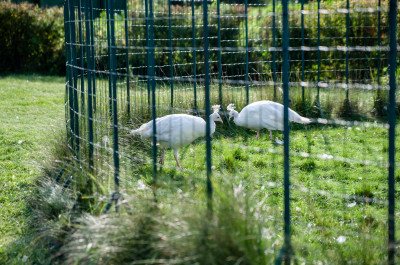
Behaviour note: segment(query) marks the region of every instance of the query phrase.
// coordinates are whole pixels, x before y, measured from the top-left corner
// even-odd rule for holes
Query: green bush
[[[63,75],[65,74],[65,56],[64,37],[63,14],[62,9],[58,8],[41,9],[34,5],[25,3],[21,4],[14,4],[6,2],[0,2],[0,59],[0,73],[36,72],[41,73]]]
[[[174,73],[175,76],[188,76],[193,74],[193,59],[194,53],[185,51],[184,49],[189,50],[193,47],[193,41],[192,18],[188,15],[183,16],[180,14],[191,14],[192,10],[191,5],[171,5],[171,11],[172,15],[171,26],[172,46],[174,50],[177,48],[184,50],[180,52],[174,51],[173,55]],[[132,68],[132,74],[142,76],[147,75],[147,68],[141,66],[146,66],[147,62],[146,35],[145,21],[141,12],[131,12],[129,15],[129,21],[135,21],[135,27],[129,27],[128,32],[129,38],[131,39],[128,43],[129,47],[134,47],[134,55],[129,56],[129,63]],[[164,19],[154,19],[154,25],[155,65],[160,66],[155,69],[157,76],[170,76],[169,57],[169,51],[163,48],[169,47],[169,34],[168,23],[163,15],[160,16]],[[240,32],[239,26],[242,20],[239,16],[243,13],[243,9],[234,5],[221,5],[221,35],[224,47],[235,48],[239,47],[240,43],[235,40],[240,40],[245,41],[239,36]],[[98,29],[94,31],[95,39],[101,43],[105,43],[96,48],[96,54],[107,54],[107,19],[106,12],[104,11],[96,18],[94,23]],[[195,30],[196,63],[196,71],[198,75],[204,72],[203,32],[202,19],[197,17],[195,20],[196,25]],[[221,54],[221,59],[224,64],[231,64],[227,68],[226,73],[230,75],[238,75],[243,74],[245,67],[243,64],[245,57],[244,53],[240,55],[225,52]],[[126,67],[125,47],[126,43],[124,38],[116,38],[116,53],[124,55],[117,58],[117,68],[122,68]],[[124,13],[115,13],[115,24],[116,36],[125,36]],[[215,50],[210,50],[210,68],[212,73],[218,73],[218,52]],[[218,47],[217,30],[215,26],[209,27],[210,47]],[[108,58],[104,56],[96,59],[96,69],[108,69]],[[157,18],[157,14],[168,14],[168,5],[155,5],[154,9]],[[144,10],[143,2],[133,2],[128,5],[128,10]],[[210,25],[216,25],[218,19],[214,16],[210,16]],[[210,12],[216,12],[217,7],[216,2],[210,6]],[[197,14],[202,12],[201,6],[195,5],[195,13]]]
[[[17,5],[1,1],[0,8],[1,59],[0,72],[37,72],[55,74],[65,74],[65,57],[62,8],[40,9],[32,4],[23,4]],[[145,21],[141,12],[130,12],[129,17],[130,21],[135,21],[135,27],[129,27],[129,42],[125,43],[124,38],[117,38],[117,54],[123,54],[117,58],[117,68],[126,67],[125,44],[134,47],[134,55],[129,56],[132,74],[137,75],[147,75],[146,62],[146,47]],[[245,13],[243,6],[221,4],[221,38],[223,48],[233,48],[245,47],[245,19],[240,16]],[[248,44],[250,48],[272,46],[272,30],[265,30],[272,26],[272,6],[251,6],[248,10],[249,17],[248,22],[250,39]],[[370,36],[377,36],[377,13],[367,14],[350,14],[350,46],[377,46],[376,38]],[[183,13],[191,15],[191,5],[172,5],[171,10],[173,15],[172,26],[173,47],[186,48],[192,47],[192,26],[191,16],[178,16]],[[321,46],[345,46],[345,14],[321,15]],[[350,52],[350,80],[369,80],[376,76],[377,60],[377,52],[354,52]],[[156,76],[170,76],[169,52],[159,47],[169,47],[166,19],[155,19],[155,64],[161,66],[156,68]],[[341,51],[321,52],[321,81],[334,80],[343,81],[345,77],[345,53]],[[251,81],[265,78],[270,79],[271,70],[272,52],[252,51],[249,55]],[[245,53],[223,51],[221,60],[224,65],[223,74],[231,79],[242,78],[245,71]],[[301,25],[300,4],[293,2],[290,6],[291,13],[290,20],[290,46],[301,47]],[[173,54],[174,76],[187,76],[193,74],[193,52],[179,52]],[[104,11],[95,21],[95,39],[101,42],[100,47],[96,47],[96,54],[107,54],[106,38],[107,34],[106,15]],[[203,74],[203,31],[201,18],[196,18],[196,44],[197,74]],[[315,19],[305,16],[305,46],[316,47],[317,28]],[[317,77],[316,51],[306,52],[305,80],[316,81]],[[291,51],[291,80],[298,81],[301,70],[301,51]],[[217,17],[210,16],[209,24],[210,47],[218,47]],[[279,15],[276,21],[276,46],[281,47],[281,7],[278,2],[275,10]],[[124,17],[123,13],[116,13],[116,36],[125,36]],[[218,73],[218,50],[210,49],[210,67],[213,74]],[[345,2],[323,1],[320,7],[331,11],[345,7]],[[387,45],[387,14],[382,12],[381,23],[382,45]],[[351,8],[377,8],[376,2],[364,0],[351,3]],[[108,69],[108,60],[106,56],[96,58],[96,70]],[[155,5],[156,14],[168,14],[168,5]],[[129,10],[144,10],[143,3],[135,1],[128,6]],[[307,11],[316,12],[316,1],[310,1],[303,6]],[[280,81],[281,54],[276,52],[278,77]],[[210,6],[210,13],[215,13],[217,7],[215,3]],[[195,13],[201,13],[201,6],[195,5]],[[366,66],[364,70],[355,71],[362,66]],[[383,1],[382,6],[387,6],[387,1]],[[255,4],[258,0],[248,1]],[[386,53],[382,52],[381,57],[385,57]]]
[[[243,50],[239,52],[234,49],[245,48],[246,23],[244,17],[245,9],[243,5],[234,5],[237,1],[233,0],[228,3],[222,1],[220,6],[221,44],[223,50],[221,56],[223,76],[232,79],[243,79],[246,72],[245,54]],[[248,45],[250,49],[255,48],[249,54],[249,80],[272,80],[272,63],[273,53],[269,51],[257,51],[258,48],[273,47],[272,36],[272,5],[262,6],[250,5],[248,9]],[[171,5],[172,18],[171,23],[171,29],[173,53],[174,75],[179,76],[188,76],[193,75],[193,52],[187,52],[192,46],[192,30],[191,5]],[[320,21],[321,27],[320,32],[321,46],[333,47],[346,45],[346,14],[333,12],[346,7],[346,1],[321,1],[321,8],[329,10],[332,15],[321,15]],[[155,5],[155,18],[160,17],[154,21],[155,55],[155,64],[162,67],[156,67],[156,76],[170,76],[169,57],[169,45],[168,22],[164,14],[168,14],[168,4]],[[350,13],[350,46],[377,46],[378,29],[377,24],[377,12],[369,13],[356,13]],[[134,47],[135,55],[129,57],[131,66],[136,68],[132,70],[135,75],[147,75],[146,62],[146,46],[145,21],[142,13],[129,13],[129,21],[135,21],[135,27],[130,27],[128,35],[130,36],[129,46]],[[352,51],[349,55],[349,79],[358,82],[369,82],[377,77],[377,51]],[[320,81],[328,81],[332,80],[344,82],[346,65],[346,53],[342,51],[322,51],[320,55]],[[211,78],[216,78],[218,71],[218,50],[213,48],[218,47],[217,6],[215,1],[209,8],[210,68]],[[303,8],[315,15],[305,16],[304,21],[305,46],[317,48],[317,40],[316,1],[307,1]],[[290,47],[301,47],[301,6],[299,1],[290,3]],[[204,71],[203,33],[202,20],[201,16],[197,15],[196,20],[195,40],[197,65],[196,70],[198,75],[202,75]],[[317,51],[305,51],[305,81],[317,81]],[[290,51],[290,65],[291,73],[290,78],[295,82],[299,81],[302,67],[301,51]],[[281,47],[282,31],[281,6],[279,0],[276,5],[276,47]],[[386,12],[381,12],[381,46],[387,46],[388,21]],[[102,30],[98,30],[96,39],[102,39],[106,44],[106,16],[104,12],[100,17],[96,19],[95,25],[101,25]],[[351,2],[350,8],[377,8],[377,2],[361,0]],[[124,17],[122,13],[116,15],[116,22],[117,36],[124,36],[125,32],[123,21]],[[276,51],[276,60],[277,80],[281,80],[281,51]],[[135,2],[127,7],[131,10],[145,10],[141,2]],[[117,68],[125,67],[125,55],[117,58]],[[202,14],[202,5],[195,5],[195,14]],[[125,43],[124,37],[116,40],[118,46],[124,47]],[[117,54],[124,54],[125,49],[117,47]],[[107,47],[103,44],[101,54],[107,54]],[[387,52],[381,51],[381,58],[387,57]],[[387,1],[382,1],[382,7],[387,7]],[[101,59],[107,66],[107,57]],[[177,46],[184,51],[177,51]],[[253,4],[259,1],[248,1]]]

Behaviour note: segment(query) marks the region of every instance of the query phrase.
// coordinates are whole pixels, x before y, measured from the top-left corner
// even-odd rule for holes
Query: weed
[[[316,96],[309,113],[310,113],[310,117],[317,118],[328,118],[331,116],[333,108],[333,104],[331,101],[321,102],[321,100]]]
[[[126,198],[132,203],[134,214],[108,215],[97,217],[87,215],[81,218],[75,232],[68,237],[68,243],[59,251],[66,259],[66,264],[93,262],[107,264],[143,263],[162,264],[235,264],[268,264],[274,260],[272,242],[277,237],[271,222],[265,222],[261,213],[267,211],[264,204],[256,204],[252,201],[257,195],[247,192],[243,185],[233,186],[224,180],[215,187],[213,212],[211,217],[209,211],[195,198],[186,198],[183,202],[181,197],[187,195],[180,195],[176,197],[166,198],[155,206],[151,196],[145,193],[133,193]]]
[[[296,111],[296,112],[302,116],[306,117],[310,117],[310,112],[313,106],[310,96],[305,96],[304,100],[300,95],[296,95],[296,96],[291,97],[291,103],[290,108]]]
[[[310,172],[315,169],[316,165],[314,161],[315,160],[309,160],[305,161],[302,165],[301,164],[299,168],[304,171]]]
[[[380,91],[375,95],[373,103],[373,108],[372,112],[376,118],[383,118],[387,117],[388,103],[388,93],[385,91]]]
[[[233,158],[237,160],[243,161],[247,161],[248,160],[248,156],[244,154],[243,153],[242,149],[238,149],[240,148],[236,149],[235,149],[233,153]]]
[[[266,162],[262,159],[259,159],[253,162],[254,167],[259,168],[263,168],[267,166]]]
[[[224,156],[220,164],[219,163],[219,167],[221,171],[226,170],[229,172],[234,172],[236,169],[236,163],[233,157],[231,156]]]
[[[359,110],[358,107],[358,102],[353,100],[345,99],[343,103],[340,107],[337,114],[338,116],[339,117],[347,119],[357,119]]]
[[[355,195],[358,196],[363,197],[365,203],[369,204],[372,203],[374,196],[374,194],[370,185],[364,184],[362,186],[358,188],[355,192]]]

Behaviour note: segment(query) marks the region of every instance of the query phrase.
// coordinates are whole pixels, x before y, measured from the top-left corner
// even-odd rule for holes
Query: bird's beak
[[[220,122],[223,124],[223,120],[221,118]]]

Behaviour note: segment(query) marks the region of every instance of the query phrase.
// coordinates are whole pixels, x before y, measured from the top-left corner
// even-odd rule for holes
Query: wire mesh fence
[[[266,206],[261,233],[271,244],[262,252],[277,262],[327,263],[378,264],[386,259],[395,265],[395,222],[400,217],[395,207],[395,179],[400,176],[395,167],[396,149],[396,110],[397,42],[397,1],[326,1],[224,0],[210,1],[152,0],[119,2],[107,0],[94,7],[93,0],[66,0],[65,5],[65,20],[67,67],[66,94],[66,124],[69,146],[74,155],[68,164],[80,172],[73,183],[86,183],[88,194],[99,213],[105,213],[114,205],[118,210],[123,201],[122,197],[136,190],[150,188],[156,201],[173,199],[179,193],[189,192],[201,198],[211,213],[213,209],[213,186],[227,179],[236,187],[260,191],[255,200]]]

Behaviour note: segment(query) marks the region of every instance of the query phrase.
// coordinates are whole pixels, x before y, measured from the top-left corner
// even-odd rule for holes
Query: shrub
[[[373,110],[372,111],[374,115],[378,118],[383,118],[387,117],[388,101],[388,93],[385,91],[378,91],[378,92],[374,98]]]
[[[64,37],[63,14],[62,9],[58,8],[41,9],[34,5],[25,3],[21,4],[14,4],[6,2],[0,2],[0,47],[3,47],[0,51],[0,73],[19,72],[35,72],[61,75],[65,74],[65,58]]]
[[[308,94],[304,97],[304,101],[301,95],[295,95],[291,97],[290,102],[290,108],[294,110],[299,114],[302,116],[308,117],[310,116],[310,112],[313,107],[313,103],[311,98]]]
[[[318,99],[318,96],[316,96],[312,106],[310,110],[310,117],[315,118],[329,118],[332,113],[333,105],[334,104],[330,101],[322,102]]]
[[[223,180],[220,185],[215,186],[212,216],[198,199],[182,195],[172,196],[170,201],[165,197],[155,206],[150,192],[130,194],[127,198],[133,214],[123,213],[116,215],[111,213],[97,217],[90,215],[85,215],[80,218],[75,230],[68,237],[59,254],[65,258],[64,264],[213,264],[217,265],[244,264],[271,264],[275,258],[273,254],[276,250],[273,242],[279,242],[275,225],[266,219],[272,212],[264,203],[257,200],[259,193],[247,191],[243,184],[234,186]]]
[[[377,45],[377,38],[367,38],[370,36],[378,36],[378,28],[376,25],[377,17],[376,13],[364,14],[355,13],[350,15],[350,46],[373,46]],[[320,27],[321,45],[330,47],[335,46],[345,46],[346,29],[344,25],[346,17],[342,14],[335,14],[333,15],[322,15],[320,19]],[[335,80],[345,80],[345,53],[341,51],[320,52],[321,63],[320,68],[321,72],[320,81]],[[272,30],[265,30],[266,27],[272,27],[273,16],[268,16],[268,12],[272,12],[272,5],[266,8],[262,7],[254,7],[249,10],[249,15],[252,16],[260,15],[261,17],[250,21],[250,26],[255,35],[260,36],[257,40],[248,41],[250,46],[255,45],[262,38],[262,44],[266,46],[272,46]],[[360,71],[350,71],[349,75],[350,80],[366,80],[376,76],[377,52],[350,52],[349,69],[360,68],[361,65],[369,66],[364,70]],[[300,1],[290,5],[290,47],[301,47],[301,22]],[[305,16],[304,21],[304,26],[305,46],[317,47],[317,35],[318,29],[316,20],[312,17]],[[305,80],[317,80],[317,51],[306,51],[305,56],[308,60],[305,61]],[[301,60],[301,51],[292,51],[290,54],[290,67],[292,72],[300,72],[302,67]],[[331,11],[346,7],[346,1],[321,1],[321,9],[326,9]],[[364,0],[350,2],[350,9],[359,8],[377,8],[377,2]],[[387,38],[388,22],[386,13],[382,11],[381,18],[382,45],[387,45]],[[282,25],[282,19],[276,19],[276,46],[281,47]],[[304,5],[304,9],[312,12],[316,12],[316,1],[309,1]],[[264,61],[272,61],[272,52],[264,52],[263,57]],[[281,53],[277,51],[277,69],[281,69]],[[282,7],[278,4],[276,10],[280,17]],[[382,1],[382,7],[387,6],[387,1]],[[298,77],[292,74],[290,78],[294,79]],[[244,23],[239,28],[245,29]],[[250,61],[255,60],[252,57]]]
[[[301,166],[300,164],[300,169],[303,171],[310,172],[314,170],[316,166],[315,162],[313,161],[315,160],[309,160],[305,161]]]
[[[338,117],[345,118],[349,119],[360,118],[358,112],[359,112],[358,108],[358,104],[357,101],[352,101],[348,99],[345,99],[338,111]]]

